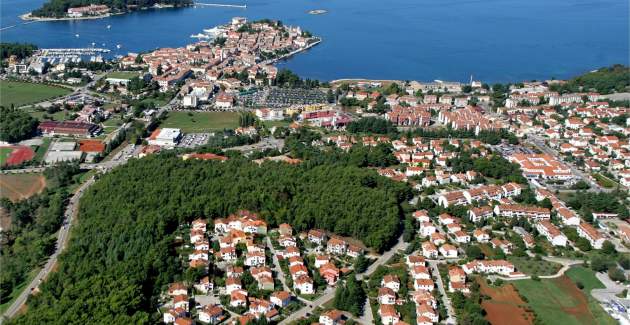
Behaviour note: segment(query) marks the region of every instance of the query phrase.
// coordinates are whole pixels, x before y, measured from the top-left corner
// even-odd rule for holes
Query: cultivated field
[[[22,82],[8,81],[0,81],[0,106],[10,107],[12,104],[17,107],[29,104],[34,104],[49,99],[69,94],[70,90],[61,87],[48,85]]]
[[[40,174],[31,173],[27,174],[0,174],[0,197],[4,198],[8,198],[13,201],[16,201],[27,198],[42,191],[46,185],[45,177]]]
[[[566,276],[552,279],[544,279],[539,281],[529,280],[519,280],[513,282],[521,296],[526,298],[530,306],[543,323],[548,324],[608,324],[607,320],[612,318],[605,318],[606,315],[601,315],[603,311],[600,306],[590,304],[587,297],[576,285],[570,278]],[[600,308],[593,312],[592,308]]]
[[[232,112],[169,112],[167,118],[161,123],[160,127],[165,128],[180,128],[185,133],[197,133],[209,131],[214,131],[226,129],[236,129],[239,125],[239,118],[238,113]]]
[[[534,316],[530,311],[526,310],[527,303],[523,301],[512,284],[506,284],[500,287],[492,287],[487,285],[486,281],[480,280],[480,291],[483,295],[487,295],[491,299],[482,301],[482,308],[487,312],[486,319],[492,324],[528,325],[533,323]]]

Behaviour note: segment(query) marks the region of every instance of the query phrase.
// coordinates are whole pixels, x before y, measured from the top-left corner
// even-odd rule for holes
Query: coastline
[[[323,41],[320,37],[316,37],[316,41],[313,42],[304,47],[283,55],[279,57],[261,62],[261,64],[273,64],[278,62],[278,61],[286,59],[292,56],[307,50],[317,45]]]
[[[32,12],[25,13],[19,16],[21,20],[34,22],[39,21],[66,21],[83,20],[87,20],[102,19],[118,15],[122,15],[138,10],[161,9],[167,9],[176,8],[176,5],[153,5],[155,6],[147,7],[135,8],[135,9],[123,12],[108,13],[101,15],[90,16],[78,17],[63,17],[59,18],[51,17],[42,17],[32,16]]]

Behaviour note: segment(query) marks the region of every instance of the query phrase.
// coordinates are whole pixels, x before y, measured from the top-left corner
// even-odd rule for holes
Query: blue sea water
[[[629,0],[428,0],[216,0],[222,3],[247,4],[247,9],[210,7],[148,10],[96,20],[23,23],[17,16],[40,6],[44,0],[0,0],[0,27],[17,26],[0,31],[0,41],[32,42],[42,47],[89,47],[93,43],[120,53],[144,51],[160,47],[177,47],[193,42],[189,35],[199,33],[203,29],[226,23],[234,16],[243,16],[252,19],[268,18],[281,20],[287,25],[298,25],[323,38],[323,43],[278,65],[294,71],[303,77],[325,80],[344,78],[400,79],[405,80],[432,80],[436,79],[466,81],[472,75],[477,81],[500,82],[569,77],[594,69],[616,63],[629,64]],[[320,16],[307,14],[311,9],[325,9],[329,12]]]

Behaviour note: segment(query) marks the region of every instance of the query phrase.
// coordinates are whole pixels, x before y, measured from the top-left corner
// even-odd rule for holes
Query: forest
[[[22,140],[30,138],[37,132],[38,121],[27,113],[14,108],[7,108],[0,106],[0,140],[12,143],[21,141]]]
[[[34,51],[37,50],[37,46],[32,44],[23,43],[12,43],[2,42],[0,45],[0,60],[4,60],[8,58],[13,55],[15,55],[19,61],[20,60],[31,56]]]
[[[130,7],[143,8],[154,6],[156,4],[179,6],[184,6],[192,4],[192,0],[51,0],[47,2],[40,8],[33,11],[31,15],[38,17],[64,17],[68,9],[74,7],[78,7],[92,5],[107,5],[112,11],[121,12],[127,11]]]
[[[582,92],[595,91],[604,94],[627,91],[630,86],[630,67],[622,65],[612,65],[614,66],[602,68],[598,70],[584,74],[569,80],[563,84],[554,84],[550,86],[550,90],[564,93],[569,92]]]
[[[183,271],[174,251],[174,232],[178,225],[202,216],[210,219],[225,216],[239,209],[258,211],[271,227],[286,221],[299,231],[312,228],[323,228],[341,235],[356,237],[379,252],[393,245],[401,229],[401,203],[410,197],[408,186],[378,176],[374,170],[363,169],[339,163],[289,165],[271,162],[258,166],[242,158],[234,158],[226,162],[184,161],[169,152],[132,161],[104,176],[85,193],[80,205],[79,224],[73,228],[70,244],[60,258],[59,270],[41,285],[41,293],[29,299],[29,312],[10,322],[14,324],[121,323],[144,323],[157,321],[155,310],[156,298],[164,287]]]

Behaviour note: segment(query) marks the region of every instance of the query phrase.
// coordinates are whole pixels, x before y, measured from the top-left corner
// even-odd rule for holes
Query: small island
[[[168,8],[189,6],[193,4],[193,0],[145,0],[141,1],[119,0],[90,0],[86,1],[68,0],[50,0],[40,8],[20,16],[24,20],[69,20],[92,19],[104,18],[113,15],[126,13],[132,11],[153,8]]]
[[[314,10],[309,10],[308,13],[312,15],[318,15],[328,13],[328,11],[323,9],[318,9]]]

